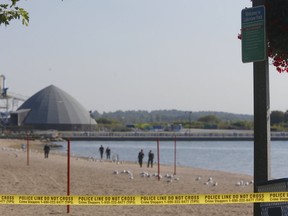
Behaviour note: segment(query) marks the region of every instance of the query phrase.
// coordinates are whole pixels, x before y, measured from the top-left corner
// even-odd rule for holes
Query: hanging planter
[[[278,72],[288,72],[288,0],[266,0],[265,6],[266,10],[266,28],[268,43],[268,56],[272,59],[272,63],[276,68]]]

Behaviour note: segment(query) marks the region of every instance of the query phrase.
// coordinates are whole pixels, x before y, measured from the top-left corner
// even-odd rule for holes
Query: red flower
[[[280,74],[282,71],[283,70],[279,67],[276,67],[276,69]]]

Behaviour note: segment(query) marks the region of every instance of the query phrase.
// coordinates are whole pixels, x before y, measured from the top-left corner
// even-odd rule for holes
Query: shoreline
[[[106,161],[96,161],[86,158],[71,157],[71,195],[150,195],[173,194],[185,194],[248,193],[253,192],[253,184],[247,183],[252,180],[252,176],[225,172],[187,167],[177,167],[177,172],[175,176],[178,180],[169,181],[164,176],[167,174],[173,174],[173,166],[165,165],[161,166],[160,174],[164,177],[159,181],[153,177],[143,177],[141,173],[146,172],[153,173],[157,172],[156,166],[152,168],[142,167],[141,169],[137,163],[114,163]],[[21,143],[26,142],[22,140],[5,140],[0,140],[0,168],[2,170],[0,181],[1,181],[0,194],[55,195],[66,195],[67,191],[67,157],[64,155],[50,154],[48,159],[44,159],[44,155],[43,150],[39,148],[43,143],[39,141],[35,141],[31,142],[30,162],[28,167],[26,163],[26,152],[20,151]],[[79,216],[98,215],[110,216],[129,215],[147,215],[154,216],[163,215],[168,216],[181,215],[185,216],[196,215],[206,215],[227,216],[233,215],[246,216],[253,215],[253,204],[223,204],[221,205],[173,205],[139,206],[71,206],[71,215],[75,216]],[[20,205],[0,205],[0,212],[5,216],[23,215],[32,216],[57,214],[58,215],[67,215],[66,210],[66,206]],[[125,170],[133,173],[133,179],[123,172]],[[207,184],[208,178],[213,178],[213,182],[218,184]],[[246,183],[240,186],[236,185],[241,181]],[[9,149],[16,146],[20,149]],[[115,170],[120,173],[114,174]]]
[[[190,130],[174,131],[163,131],[143,132],[139,131],[131,132],[103,132],[99,131],[83,132],[64,132],[58,133],[62,139],[78,140],[77,141],[81,140],[110,141],[154,141],[158,140],[167,141],[175,141],[173,140],[182,141],[254,141],[254,130],[245,130],[211,129],[188,129]],[[279,132],[271,131],[271,140],[276,141],[283,141],[288,140],[288,132]]]
[[[28,135],[24,133],[20,134],[11,134],[9,135],[1,134],[0,139],[28,139],[35,140],[46,139],[54,142],[66,140],[77,141],[158,141],[188,141],[254,141],[254,131],[252,130],[208,129],[186,129],[188,130],[174,131],[158,131],[144,132],[140,131],[128,132],[114,132],[92,131],[81,132],[77,131],[44,131],[35,133]],[[288,141],[288,132],[282,131],[271,131],[271,141]]]

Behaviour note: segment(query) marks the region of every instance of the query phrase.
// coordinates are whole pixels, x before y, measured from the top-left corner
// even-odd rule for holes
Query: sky
[[[229,0],[216,1],[212,0],[203,1],[189,0],[37,0],[21,0],[20,5],[30,13],[30,22],[28,27],[22,25],[20,20],[13,21],[7,26],[0,26],[1,49],[0,54],[0,74],[5,75],[8,92],[30,97],[47,86],[54,85],[68,93],[83,105],[85,109],[101,112],[137,110],[153,111],[175,109],[185,111],[220,111],[241,114],[253,114],[253,63],[241,63],[241,41],[236,38],[241,28],[241,10],[252,5],[250,0],[233,1]],[[269,79],[270,85],[270,110],[288,111],[288,102],[285,97],[285,93],[288,88],[288,73],[280,74],[270,65]]]

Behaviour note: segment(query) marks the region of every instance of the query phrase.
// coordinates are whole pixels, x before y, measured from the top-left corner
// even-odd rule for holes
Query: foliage
[[[253,128],[253,122],[243,121],[237,121],[235,122],[231,122],[230,127],[229,125],[229,129],[238,129],[240,130],[243,129],[241,130],[245,129],[252,130]]]
[[[9,25],[11,20],[18,19],[22,19],[22,24],[27,26],[29,22],[29,14],[26,10],[22,8],[17,6],[17,3],[21,0],[10,0],[10,4],[0,4],[0,25],[3,24],[6,26]]]
[[[111,120],[104,118],[99,118],[98,120],[97,118],[97,123],[100,124],[110,124],[113,122]]]
[[[268,43],[268,56],[273,59],[273,64],[276,68],[278,72],[288,72],[288,0],[266,0],[265,3],[267,17],[266,20],[266,27]]]
[[[208,128],[231,129],[249,129],[253,128],[253,116],[251,115],[235,114],[223,112],[199,111],[201,112],[191,112],[175,110],[158,110],[149,112],[139,110],[141,111],[122,111],[110,112],[101,114],[95,110],[92,115],[97,121],[99,130],[105,129],[109,131],[118,130],[123,131],[126,126],[126,130],[150,130],[161,127],[164,130],[172,130],[177,126],[181,125],[185,128]]]
[[[284,113],[280,111],[272,111],[270,115],[270,121],[271,125],[279,124],[283,122],[284,122]]]
[[[141,130],[148,130],[153,126],[151,124],[147,123],[140,123],[142,124],[137,124],[136,127]]]
[[[105,113],[102,115],[96,111],[92,114],[96,113],[98,118],[96,118],[98,125],[98,130],[116,131],[153,130],[153,128],[161,128],[164,130],[173,130],[173,126],[182,125],[185,129],[192,128],[196,128],[207,129],[211,128],[224,129],[247,130],[253,130],[253,115],[243,115],[220,112],[195,112],[191,113],[191,116],[187,115],[187,112],[174,110],[164,110],[163,112],[159,110],[157,111],[151,111],[150,113],[147,111],[126,111],[128,112],[119,111],[112,113]],[[288,111],[284,112],[280,111],[272,111],[270,115],[271,130],[276,131],[288,131]],[[128,119],[136,124],[132,124],[133,127],[127,127],[127,123],[124,119]],[[150,116],[156,113],[161,121],[155,121],[155,118]],[[111,116],[117,117],[116,112],[121,116],[122,121],[119,121]],[[169,118],[169,115],[173,113],[173,117]],[[133,118],[129,115],[132,114]],[[189,118],[189,117],[191,117],[191,122]],[[136,118],[133,120],[134,116]],[[105,114],[105,118],[103,117]]]
[[[204,116],[198,119],[198,121],[208,123],[215,123],[219,122],[219,119],[214,115],[206,115],[208,116]]]
[[[92,114],[98,123],[98,119],[104,118],[107,119],[113,119],[126,125],[144,123],[151,123],[155,124],[162,123],[167,123],[171,124],[172,123],[180,122],[183,126],[187,124],[187,127],[190,123],[196,122],[200,118],[204,116],[213,115],[222,121],[239,121],[237,120],[244,121],[253,121],[253,115],[236,114],[224,112],[204,111],[195,112],[191,112],[176,110],[155,110],[150,112],[141,110],[137,111],[125,111],[105,112],[101,114],[95,110]]]
[[[284,119],[283,119],[286,124],[288,121],[288,112],[287,110],[284,114]]]
[[[272,111],[270,115],[271,129],[273,131],[288,131],[288,111],[284,112],[280,111]]]
[[[101,118],[97,119],[97,124],[96,129],[102,131],[108,130],[109,131],[130,131],[130,129],[125,126],[127,125],[121,124],[123,123],[116,121],[118,120],[104,118]]]

